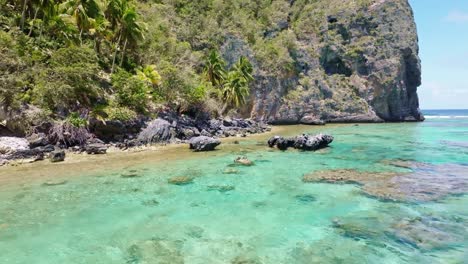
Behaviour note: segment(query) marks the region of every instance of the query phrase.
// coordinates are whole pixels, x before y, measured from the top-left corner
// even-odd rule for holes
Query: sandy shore
[[[300,134],[305,132],[318,133],[324,129],[324,126],[291,125],[293,126],[274,126],[270,132],[251,135],[245,138],[239,137],[222,138],[222,143],[216,151],[195,153],[189,149],[187,144],[173,144],[159,145],[137,148],[133,148],[125,151],[115,148],[110,148],[107,154],[103,155],[88,155],[84,153],[78,153],[68,152],[65,162],[53,163],[47,160],[30,163],[14,164],[0,167],[0,184],[28,182],[36,179],[41,180],[64,178],[95,173],[106,170],[121,170],[133,166],[137,166],[143,164],[175,161],[193,158],[198,158],[202,155],[210,156],[223,155],[227,153],[233,153],[245,150],[267,149],[266,142],[268,138],[274,135],[278,135],[290,136]],[[246,141],[257,141],[265,144],[241,144]],[[336,124],[325,126],[328,129],[333,126],[341,126]]]

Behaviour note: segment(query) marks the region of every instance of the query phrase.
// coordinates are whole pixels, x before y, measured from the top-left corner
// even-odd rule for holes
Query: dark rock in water
[[[239,157],[235,159],[234,162],[236,164],[244,166],[250,166],[254,165],[254,163],[246,157]]]
[[[137,140],[144,144],[161,143],[168,142],[172,141],[175,137],[175,130],[173,126],[167,121],[163,119],[158,118],[150,122],[147,127],[142,130],[138,136]]]
[[[222,193],[228,192],[234,190],[235,188],[234,186],[226,185],[211,185],[207,187],[208,192],[209,191],[218,191]]]
[[[93,143],[95,144],[90,144],[85,147],[85,150],[87,154],[106,154],[108,148],[105,144],[97,143]]]
[[[306,203],[314,202],[316,201],[316,197],[312,195],[306,194],[302,195],[296,195],[295,197],[298,201]]]
[[[195,151],[210,151],[214,150],[217,146],[221,144],[221,140],[213,138],[204,136],[198,136],[200,137],[195,137],[189,140],[190,149],[192,149]]]
[[[289,148],[294,146],[294,139],[288,138],[284,138],[280,137],[276,142],[276,145],[278,149],[283,150],[287,150]]]
[[[309,151],[314,151],[323,148],[327,147],[332,142],[334,138],[332,136],[323,134],[319,134],[315,136],[303,135],[292,138],[284,138],[280,136],[274,136],[268,140],[268,144],[271,148],[275,146],[281,150],[286,150],[290,147],[293,147],[297,149]]]
[[[277,141],[282,137],[278,136],[273,136],[275,137],[270,138],[267,143],[269,144],[267,145],[271,148],[274,147],[277,143]]]
[[[185,185],[192,184],[194,179],[193,177],[185,176],[176,176],[178,177],[173,177],[168,180],[169,185],[170,184],[177,185]]]
[[[144,201],[143,200],[142,205],[147,206],[157,206],[159,205],[159,201],[158,201],[155,199],[152,199],[148,200]]]
[[[58,150],[50,153],[50,161],[55,163],[56,162],[61,162],[65,160],[65,155],[66,155],[64,151],[62,150]]]

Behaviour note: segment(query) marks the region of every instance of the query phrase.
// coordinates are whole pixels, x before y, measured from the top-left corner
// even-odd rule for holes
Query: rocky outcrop
[[[141,131],[135,141],[127,142],[129,146],[141,144],[164,143],[171,142],[184,141],[199,137],[230,137],[237,136],[244,137],[250,134],[255,134],[265,132],[271,130],[265,123],[237,118],[211,119],[206,118],[200,119],[196,119],[183,115],[179,115],[172,112],[159,113],[159,118],[152,121]]]
[[[210,137],[202,136],[198,136],[200,137],[195,137],[189,140],[189,145],[191,150],[192,149],[195,151],[211,151],[215,150],[216,147],[221,144],[221,140]]]
[[[65,151],[61,150],[57,150],[50,153],[50,158],[49,156],[50,161],[54,163],[59,162],[61,162],[65,160],[65,155],[66,157]]]
[[[418,55],[418,39],[412,10],[407,0],[371,0],[359,1],[347,0],[339,1],[319,0],[307,4],[298,10],[298,1],[291,1],[289,13],[295,16],[277,22],[265,31],[264,43],[276,43],[284,40],[285,35],[288,40],[283,53],[276,52],[274,63],[260,51],[240,37],[227,36],[221,50],[229,65],[236,58],[242,55],[247,57],[253,62],[255,79],[248,109],[252,118],[274,124],[321,124],[325,122],[372,122],[395,121],[420,121],[424,119],[419,109],[417,88],[421,83],[421,67]],[[294,18],[295,23],[288,24]]]
[[[276,147],[281,150],[286,150],[292,147],[296,149],[307,151],[313,151],[327,147],[334,140],[333,136],[323,134],[319,134],[314,136],[304,134],[302,135],[290,138],[286,138],[279,136],[274,136],[268,140],[268,144],[270,148]]]

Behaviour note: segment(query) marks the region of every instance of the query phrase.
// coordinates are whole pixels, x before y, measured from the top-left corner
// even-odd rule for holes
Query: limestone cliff
[[[337,1],[319,0],[304,6],[302,10],[295,12],[289,10],[289,15],[278,19],[265,34],[265,46],[270,41],[282,41],[289,54],[290,61],[261,60],[262,52],[235,35],[226,37],[222,50],[226,60],[230,63],[240,54],[247,56],[254,62],[256,80],[252,87],[251,102],[246,110],[253,118],[274,123],[299,123],[314,124],[322,121],[339,122],[420,121],[424,119],[419,109],[417,88],[421,83],[421,68],[418,53],[418,39],[412,10],[407,0],[347,0]],[[290,0],[291,7],[298,4]]]

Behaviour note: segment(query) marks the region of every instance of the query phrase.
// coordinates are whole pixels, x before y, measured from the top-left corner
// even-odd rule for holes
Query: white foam
[[[430,115],[426,115],[425,118],[428,119],[453,119],[464,118],[468,118],[468,116],[438,116]]]

